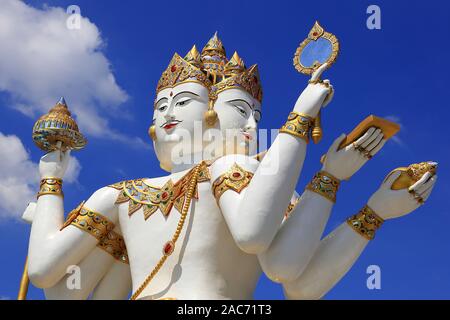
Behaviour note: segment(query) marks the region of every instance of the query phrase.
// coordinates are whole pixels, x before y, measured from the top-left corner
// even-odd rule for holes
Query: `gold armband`
[[[311,181],[306,187],[306,189],[317,193],[328,199],[333,202],[336,202],[336,194],[338,190],[341,181],[330,174],[324,171],[320,171],[315,174]]]
[[[280,128],[279,132],[291,134],[291,135],[302,138],[308,143],[309,139],[310,130],[314,122],[310,116],[303,114],[295,112],[291,112],[288,117],[287,122]]]
[[[375,232],[380,228],[384,221],[384,220],[375,213],[370,207],[366,205],[365,207],[360,210],[358,214],[354,215],[347,219],[347,223],[358,233],[362,236],[371,241],[375,236]]]
[[[50,194],[61,196],[63,196],[62,187],[62,179],[58,178],[49,177],[47,178],[43,178],[40,183],[40,189],[37,195],[37,199],[38,198],[43,195]]]
[[[248,186],[253,176],[253,173],[246,171],[238,165],[234,163],[230,170],[223,174],[215,180],[212,186],[212,189],[217,202],[218,202],[222,194],[226,191],[231,189],[239,194],[244,188]]]
[[[68,226],[72,225],[94,236],[99,242],[97,246],[113,256],[115,259],[127,264],[129,263],[125,243],[123,237],[114,231],[114,224],[105,217],[98,213],[83,207],[85,201],[83,201],[73,210],[69,213],[65,222],[60,230],[62,230]]]
[[[61,229],[62,230],[69,225],[72,225],[90,234],[99,240],[100,240],[110,232],[114,229],[115,225],[110,220],[99,213],[93,211],[84,207],[83,208],[84,202],[82,202],[77,208],[70,212],[64,224]]]
[[[101,239],[97,246],[105,251],[111,255],[117,260],[127,264],[129,264],[128,256],[127,251],[123,237],[114,231],[110,231]]]

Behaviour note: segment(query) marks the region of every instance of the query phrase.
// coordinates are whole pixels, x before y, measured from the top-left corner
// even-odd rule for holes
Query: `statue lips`
[[[243,131],[241,132],[245,139],[246,140],[248,141],[253,139],[252,135],[250,133]]]
[[[172,120],[170,121],[169,121],[163,124],[161,127],[167,131],[169,131],[175,127],[177,125],[183,121],[176,120]]]

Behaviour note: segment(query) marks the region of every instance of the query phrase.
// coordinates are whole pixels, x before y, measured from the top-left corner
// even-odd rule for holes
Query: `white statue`
[[[61,180],[67,167],[69,152],[55,151],[42,156],[39,168],[43,181],[34,212],[26,218],[32,222],[28,263],[29,276],[34,285],[45,289],[48,299],[87,299],[91,292],[93,299],[126,299],[132,287],[132,299],[251,299],[262,270],[272,279],[283,284],[287,298],[315,299],[323,296],[350,268],[383,221],[410,213],[428,198],[437,177],[431,169],[435,163],[423,164],[410,189],[391,190],[391,186],[405,170],[392,173],[369,200],[365,208],[321,241],[321,237],[335,200],[340,181],[347,180],[381,149],[385,142],[381,129],[371,128],[358,140],[342,149],[337,148],[346,135],[341,135],[329,149],[321,171],[315,175],[300,198],[296,196],[295,189],[305,156],[313,120],[322,108],[332,100],[333,88],[328,80],[318,81],[326,65],[317,69],[308,85],[298,99],[285,125],[263,157],[255,157],[257,124],[261,115],[262,94],[257,66],[246,68],[236,52],[228,62],[220,40],[214,35],[200,54],[195,47],[183,58],[175,54],[159,81],[155,100],[154,123],[150,130],[157,156],[162,167],[171,172],[168,176],[125,181],[99,189],[90,198],[71,213],[65,223]],[[68,290],[66,286],[67,267],[78,264],[82,273],[80,290]]]

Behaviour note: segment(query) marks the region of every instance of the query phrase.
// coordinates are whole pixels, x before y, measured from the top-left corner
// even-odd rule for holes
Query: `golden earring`
[[[204,115],[205,121],[208,127],[214,127],[217,121],[218,117],[217,113],[213,108],[215,100],[210,98],[208,109],[208,111],[206,111]]]
[[[149,128],[148,133],[150,137],[153,141],[156,141],[157,140],[156,133],[155,125],[151,125]]]

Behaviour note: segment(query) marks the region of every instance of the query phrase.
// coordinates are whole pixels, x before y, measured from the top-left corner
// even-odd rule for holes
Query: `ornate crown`
[[[183,59],[176,52],[157,84],[157,92],[163,89],[172,87],[181,83],[188,82],[197,82],[207,87],[210,91],[210,97],[213,101],[217,98],[217,94],[225,90],[233,88],[239,88],[246,91],[259,101],[262,102],[262,92],[257,65],[254,65],[247,69],[243,61],[235,51],[229,62],[226,56],[225,49],[216,32],[205,46],[200,54],[195,45],[191,49]]]

